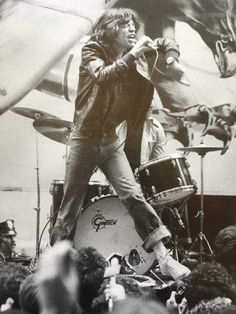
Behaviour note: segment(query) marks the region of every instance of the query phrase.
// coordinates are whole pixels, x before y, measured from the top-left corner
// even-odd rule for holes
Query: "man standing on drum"
[[[135,180],[130,166],[121,144],[115,133],[116,126],[131,116],[136,115],[138,120],[139,115],[149,109],[153,95],[153,86],[150,82],[149,72],[144,52],[157,50],[165,55],[166,61],[170,56],[174,61],[166,67],[169,73],[175,75],[178,68],[177,60],[179,53],[177,44],[171,40],[160,38],[153,40],[146,36],[137,39],[137,32],[141,23],[140,19],[135,11],[128,9],[121,8],[108,10],[102,15],[93,28],[93,33],[89,40],[82,49],[82,59],[80,67],[78,93],[75,104],[74,126],[71,136],[71,145],[69,157],[67,161],[64,190],[64,195],[58,217],[51,236],[51,244],[64,239],[69,239],[73,240],[76,226],[79,219],[84,198],[89,180],[96,166],[102,170],[116,191],[120,199],[127,209],[134,220],[135,229],[143,241],[143,248],[148,252],[155,251],[162,273],[171,276],[175,279],[184,277],[190,273],[189,269],[182,265],[171,257],[162,242],[163,238],[170,237],[170,233],[162,223],[154,210],[145,200]]]

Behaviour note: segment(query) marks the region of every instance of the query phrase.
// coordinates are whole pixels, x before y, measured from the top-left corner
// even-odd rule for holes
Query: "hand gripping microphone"
[[[147,46],[152,49],[155,50],[157,50],[159,48],[152,43],[147,43]]]

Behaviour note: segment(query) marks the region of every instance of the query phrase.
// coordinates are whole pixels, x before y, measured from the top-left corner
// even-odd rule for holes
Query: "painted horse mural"
[[[142,17],[144,19],[146,32],[149,36],[154,37],[157,35],[157,29],[160,28],[160,20],[158,17],[164,16],[166,20],[181,21],[188,23],[193,29],[197,31],[205,43],[211,50],[220,72],[222,78],[230,77],[236,75],[236,0],[151,0],[147,1],[137,0],[118,0],[115,5],[117,7],[129,7],[135,9]]]
[[[120,0],[114,6],[119,7],[126,6],[132,8],[138,12],[144,20],[146,33],[154,39],[157,35],[157,29],[160,29],[160,23],[172,22],[179,21],[185,22],[198,32],[202,39],[211,50],[215,61],[218,67],[221,78],[231,77],[236,75],[236,0],[155,0],[151,1],[133,0]],[[190,90],[176,82],[171,81],[161,76],[159,72],[154,72],[154,81],[159,83],[154,85],[158,91],[164,107],[171,111],[169,115],[177,117],[184,121],[188,121],[190,124],[194,122],[205,125],[202,135],[212,135],[223,142],[224,147],[223,154],[228,147],[231,140],[235,135],[233,126],[236,121],[235,116],[234,105],[230,104],[224,104],[210,108],[206,105],[196,104],[192,98]],[[159,118],[163,120],[163,112],[160,111]],[[227,108],[227,115],[222,108]],[[160,20],[164,15],[164,20]],[[172,114],[173,110],[176,113]]]

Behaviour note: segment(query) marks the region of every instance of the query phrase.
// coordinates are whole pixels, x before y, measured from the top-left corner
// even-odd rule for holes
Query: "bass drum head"
[[[136,272],[138,274],[144,274],[151,266],[155,260],[155,253],[147,253],[142,247],[142,241],[135,229],[133,220],[126,209],[117,196],[113,196],[104,196],[95,201],[83,209],[77,228],[74,240],[74,247],[77,249],[90,246],[96,248],[105,258],[109,258],[114,253],[121,254],[129,262]]]

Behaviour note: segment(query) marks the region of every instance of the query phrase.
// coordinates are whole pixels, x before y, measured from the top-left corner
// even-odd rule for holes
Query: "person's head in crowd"
[[[103,281],[103,278],[107,263],[105,258],[94,248],[90,247],[86,247],[78,250],[74,253],[74,258],[75,266],[77,270],[79,277],[80,283],[79,287],[78,300],[81,306],[85,310],[89,310],[93,300],[98,294],[99,289]]]
[[[5,257],[12,257],[15,253],[14,249],[15,249],[16,244],[15,242],[16,232],[14,224],[14,220],[10,219],[8,219],[0,223],[0,251],[4,256]]]
[[[226,309],[231,306],[232,302],[229,298],[222,297],[218,297],[214,299],[209,301],[203,300],[198,303],[195,307],[190,310],[190,313],[193,314],[204,313],[209,314],[218,313],[222,313],[223,310]]]
[[[167,314],[169,313],[167,309],[160,303],[156,301],[141,297],[128,297],[128,298],[115,304],[114,308],[112,312],[114,314],[163,314]]]
[[[21,283],[22,283],[29,274],[29,271],[23,266],[21,264],[11,263],[12,264],[7,264],[2,266],[0,269],[0,305],[4,304],[8,298],[12,298],[14,300],[13,307],[13,308],[18,309],[20,308],[19,299],[19,292]]]
[[[30,314],[38,314],[40,313],[38,297],[38,288],[36,283],[34,279],[34,274],[31,274],[25,279],[21,285],[19,293],[19,300],[21,309]]]
[[[227,269],[231,274],[232,275],[235,282],[236,282],[236,225],[232,225],[225,228],[220,231],[216,237],[214,243],[213,248],[215,256],[216,261],[220,263],[227,268]]]
[[[153,290],[145,288],[140,287],[139,282],[133,278],[126,275],[117,275],[116,278],[116,284],[123,286],[125,291],[125,296],[128,297],[144,297],[149,299],[156,298],[156,296],[153,291]],[[103,283],[99,291],[99,295],[93,301],[92,305],[92,309],[93,313],[103,313],[108,310],[108,302],[106,298],[106,289],[109,284],[110,278],[106,278],[103,282]]]
[[[223,297],[231,299],[232,301],[236,301],[236,295],[233,286],[233,282],[231,277],[227,270],[220,264],[213,262],[206,262],[197,266],[191,273],[187,279],[186,282],[185,296],[187,300],[190,310],[202,301],[209,301],[214,299],[218,297]]]
[[[231,305],[231,306],[223,308],[223,309],[216,310],[214,313],[215,314],[236,314],[236,305]]]

